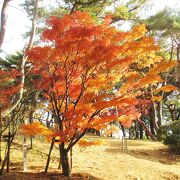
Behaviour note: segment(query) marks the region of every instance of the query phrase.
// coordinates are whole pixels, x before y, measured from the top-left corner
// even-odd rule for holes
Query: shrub
[[[180,152],[180,120],[176,120],[178,121],[174,121],[168,124],[161,127],[160,131],[159,136],[163,141],[164,144],[169,146],[176,150],[179,154]]]

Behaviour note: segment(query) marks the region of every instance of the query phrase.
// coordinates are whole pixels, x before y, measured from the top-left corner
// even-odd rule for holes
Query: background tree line
[[[55,1],[52,7],[48,8],[44,5],[46,1],[40,0],[34,0],[30,1],[24,1],[21,5],[27,13],[32,23],[30,32],[24,32],[26,38],[29,38],[29,43],[25,45],[23,50],[0,60],[1,75],[0,87],[1,85],[0,118],[1,137],[11,131],[11,140],[8,142],[10,147],[19,125],[23,123],[28,124],[36,120],[44,124],[49,128],[53,126],[57,120],[56,114],[51,108],[47,108],[44,102],[44,92],[33,87],[32,82],[38,78],[38,74],[31,74],[32,64],[29,60],[26,52],[41,42],[40,37],[45,26],[46,20],[52,16],[62,17],[67,14],[71,14],[77,10],[89,12],[97,22],[106,17],[111,17],[111,26],[117,26],[120,30],[122,23],[129,22],[132,27],[138,24],[145,24],[147,29],[147,34],[155,38],[157,43],[161,46],[161,51],[157,51],[157,55],[171,62],[176,59],[179,64],[180,43],[180,18],[178,10],[166,9],[146,19],[141,18],[140,14],[144,8],[148,6],[148,0],[130,0],[126,2],[113,1],[109,0],[81,0]],[[138,104],[137,109],[142,112],[140,118],[136,121],[134,121],[131,128],[126,129],[121,122],[118,127],[122,130],[125,137],[128,132],[130,138],[143,139],[150,138],[154,140],[164,138],[167,143],[168,130],[169,126],[163,126],[170,122],[170,127],[175,128],[175,133],[179,133],[180,106],[178,89],[180,85],[179,72],[179,65],[177,67],[166,71],[162,70],[161,77],[165,81],[151,85],[147,88],[143,87],[139,90],[143,93],[137,98],[145,100]],[[153,66],[153,54],[142,57],[142,64],[132,63],[130,67],[132,71],[136,71],[143,75],[149,72]],[[6,21],[8,21],[7,15],[7,10],[11,0],[4,0],[1,13],[0,47],[2,46],[6,30]],[[26,156],[27,151],[26,146],[26,137],[24,137],[24,169],[27,168]],[[116,83],[114,88],[118,90],[122,88],[122,81]],[[8,160],[8,151],[7,155],[3,161],[1,173],[5,164]],[[179,137],[174,141],[178,145]],[[162,63],[162,67],[167,65]],[[147,62],[150,66],[145,66]],[[175,140],[170,138],[170,142]],[[8,73],[5,76],[4,71]],[[124,82],[128,79],[124,78]],[[159,71],[161,72],[160,66]],[[43,122],[45,119],[46,123]],[[165,128],[165,133],[163,133]]]

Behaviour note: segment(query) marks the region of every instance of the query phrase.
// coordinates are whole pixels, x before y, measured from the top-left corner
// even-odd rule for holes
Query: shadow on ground
[[[43,152],[35,148],[32,149],[28,148],[29,152],[37,153],[40,154],[45,157],[48,157],[48,153]],[[16,149],[17,150],[21,150],[22,148],[22,144],[16,143],[18,142],[13,142],[12,145],[11,150]],[[55,156],[51,155],[51,160],[55,160],[59,161],[61,159],[56,157]],[[56,149],[59,147],[54,146],[55,149],[56,147]]]
[[[76,180],[102,180],[101,178],[95,177],[90,174],[86,173],[78,173],[72,174],[72,177],[70,178],[65,177],[59,173],[57,172],[46,173],[42,172],[30,172],[28,173],[18,172],[16,173],[8,173],[1,176],[0,175],[0,180],[37,180],[35,179],[44,180]]]
[[[177,164],[179,160],[178,161],[179,157],[178,156],[171,153],[170,149],[164,149],[148,150],[143,150],[139,149],[141,150],[130,150],[129,153],[132,157],[133,156],[137,158],[145,159],[156,162],[161,162],[159,163],[170,165]]]
[[[145,144],[141,144],[141,142],[136,143],[137,142],[133,141],[129,140],[131,141],[127,141],[128,146],[128,153],[129,155],[139,159],[144,159],[155,162],[159,162],[163,164],[171,165],[176,164],[179,162],[180,158],[180,156],[175,155],[168,147],[166,148],[162,148],[154,149],[156,148],[151,149],[143,148],[143,145],[145,148],[146,144],[143,142]],[[111,148],[107,148],[105,151],[109,153],[117,154],[121,154],[122,152],[121,142],[115,143],[111,142],[113,143],[110,143],[110,147],[113,147]],[[142,148],[139,147],[141,146]]]

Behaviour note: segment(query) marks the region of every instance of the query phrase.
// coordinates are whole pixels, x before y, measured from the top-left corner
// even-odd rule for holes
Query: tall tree
[[[11,83],[12,82],[12,78],[15,78],[17,73],[16,74],[14,70],[8,72],[8,69],[3,69],[1,75],[3,77],[2,79],[2,83],[0,84],[1,88],[1,93],[4,92],[3,97],[4,98],[6,97],[6,99],[1,99],[2,100],[0,103],[8,102],[9,104],[5,106],[4,107],[1,115],[2,117],[3,118],[9,115],[20,105],[22,105],[23,96],[25,91],[25,83],[26,73],[27,73],[25,70],[28,57],[26,53],[24,53],[24,54],[20,60],[21,64],[20,68],[18,69],[19,71],[18,75],[20,80],[18,85],[9,87],[8,90],[4,90],[7,88],[7,82],[5,82],[4,77],[6,78],[10,78],[8,79]],[[33,0],[34,10],[33,8],[32,26],[28,44],[27,43],[27,47],[25,47],[26,50],[30,50],[31,49],[33,45],[36,32],[36,24],[38,13],[38,6],[39,0]],[[27,168],[27,152],[26,137],[24,137],[24,142],[23,149],[24,159],[23,157],[24,163],[24,169],[26,172]],[[15,95],[16,93],[16,95],[13,101],[11,101],[11,98]],[[8,63],[12,63],[11,62],[7,62],[4,67],[7,67]],[[17,90],[13,92],[13,89]],[[12,93],[9,95],[10,91]],[[18,97],[17,95],[18,93]]]
[[[0,37],[0,49],[1,47],[5,36],[6,28],[7,14],[7,10],[9,3],[11,0],[4,0],[3,3],[2,9],[1,12],[1,22]]]
[[[20,103],[23,97],[24,90],[25,78],[25,66],[27,59],[28,58],[26,54],[25,53],[22,59],[21,70],[21,79],[19,93],[19,97],[17,101],[10,107],[9,107],[5,110],[2,112],[2,117],[4,117],[10,114]],[[32,22],[32,27],[29,39],[29,41],[26,48],[24,49],[29,50],[31,48],[34,42],[35,35],[37,27],[36,28],[36,24],[38,13],[38,6],[39,0],[35,0],[33,1],[34,3],[34,8]]]
[[[156,37],[156,38],[162,49],[161,55],[165,57],[165,56],[171,61],[175,58],[179,65],[180,44],[180,23],[179,12],[178,10],[165,8],[165,9],[150,17],[145,21],[150,34]],[[173,120],[172,112],[174,111],[175,114],[179,114],[176,112],[179,106],[175,106],[179,103],[175,103],[172,106],[172,102],[174,102],[174,97],[178,98],[179,94],[179,92],[178,91],[174,92],[174,88],[171,89],[172,85],[176,86],[178,88],[180,87],[179,70],[180,68],[178,64],[175,72],[175,70],[162,74],[162,78],[163,76],[165,80],[165,82],[159,83],[159,87],[166,85],[170,85],[154,94],[155,98],[157,98],[152,104],[152,115],[153,119],[156,119],[157,123],[156,129],[161,126],[164,122],[163,121],[163,112],[165,112],[165,116],[170,116],[167,113],[168,109],[170,114],[172,115],[169,117],[169,121],[172,117]]]
[[[32,1],[33,5],[33,9],[32,13],[33,11],[32,18],[32,27],[30,36],[28,46],[27,44],[27,49],[25,50],[29,50],[31,49],[33,45],[36,32],[37,29],[36,26],[38,14],[38,6],[39,0],[34,0]],[[22,77],[21,84],[20,95],[20,97],[21,99],[23,94],[25,82],[25,65],[28,58],[27,54],[25,53],[23,57],[21,68]],[[24,136],[23,143],[23,167],[24,171],[27,171],[27,151],[26,136]],[[27,124],[28,122],[27,123],[27,118],[25,118],[25,122],[23,123]]]
[[[48,28],[43,31],[43,42],[44,46],[38,46],[31,49],[27,53],[33,65],[33,73],[40,76],[35,83],[36,89],[41,89],[44,93],[45,102],[51,108],[58,128],[52,132],[47,133],[43,128],[33,125],[24,126],[25,133],[44,133],[50,138],[59,140],[60,157],[62,165],[63,175],[70,176],[70,171],[68,159],[68,153],[73,146],[83,137],[89,128],[100,129],[106,127],[109,122],[116,120],[121,121],[123,125],[130,127],[133,120],[137,119],[140,115],[136,107],[138,101],[135,97],[140,94],[139,89],[149,84],[153,84],[161,80],[159,73],[163,70],[174,66],[174,62],[165,62],[166,65],[161,68],[159,64],[155,65],[149,72],[142,74],[129,67],[135,63],[145,67],[150,65],[142,62],[142,57],[152,57],[150,63],[155,63],[158,58],[155,53],[158,48],[151,37],[145,36],[146,30],[144,26],[137,26],[130,32],[121,32],[114,28],[109,26],[111,19],[107,18],[99,24],[95,24],[92,18],[86,12],[75,12],[70,15],[66,15],[62,18],[52,17],[48,22]],[[114,87],[115,83],[120,80],[122,81],[122,85],[116,96],[108,91]],[[108,108],[118,107],[118,113],[109,113]]]
[[[159,12],[155,15],[150,17],[147,21],[147,27],[150,31],[154,32],[163,46],[166,47],[166,51],[168,48],[169,52],[169,58],[171,59],[176,58],[179,64],[180,60],[180,11],[173,9],[167,9],[167,8]],[[177,85],[179,89],[180,87],[180,81],[179,77],[180,77],[179,71],[180,67],[178,64],[177,68],[177,72],[176,76],[178,80],[178,84]],[[171,42],[168,44],[163,42],[167,42]]]

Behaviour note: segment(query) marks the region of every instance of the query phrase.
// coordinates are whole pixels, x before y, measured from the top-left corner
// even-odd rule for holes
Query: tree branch
[[[7,14],[7,9],[8,5],[11,0],[4,0],[1,12],[1,23],[0,38],[0,49],[4,40],[6,30],[6,26]]]

